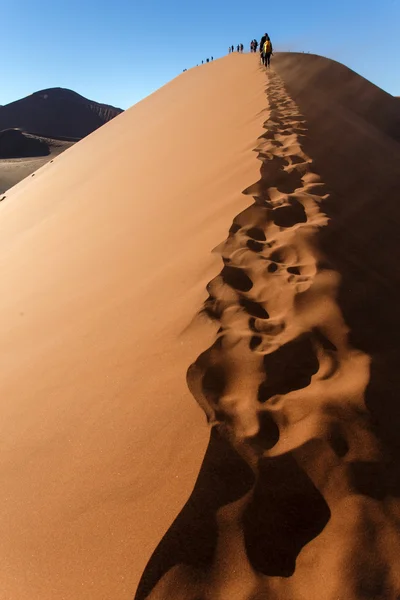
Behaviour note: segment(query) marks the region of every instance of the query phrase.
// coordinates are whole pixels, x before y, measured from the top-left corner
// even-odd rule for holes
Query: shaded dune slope
[[[357,127],[357,117],[361,118],[360,125],[368,123],[369,127],[373,126],[395,139],[400,140],[400,117],[397,99],[376,86],[342,64],[316,55],[289,53],[278,53],[274,62],[276,68],[285,78],[285,82],[291,87],[290,95],[295,94],[298,103],[307,98],[307,107],[316,106],[318,112],[314,116],[325,114],[327,116],[333,112],[342,120],[346,121],[346,111],[349,111],[347,117],[352,123],[352,127]]]
[[[37,92],[27,97],[0,107],[0,130],[12,128],[19,128],[29,132],[51,138],[65,137],[81,139],[122,112],[121,109],[89,100],[73,91],[61,88],[52,88]]]
[[[377,89],[365,81],[359,97],[367,97],[369,89],[379,110],[378,117],[372,118],[368,109],[361,115],[355,107],[359,119],[351,119],[350,108],[340,109],[341,96],[338,92],[338,109],[334,99],[324,95],[318,120],[313,101],[302,92],[298,82],[304,76],[307,62],[294,66],[289,57],[281,56],[277,62],[277,71],[284,79],[287,88],[303,113],[307,115],[308,134],[304,140],[304,148],[313,158],[315,166],[331,192],[331,196],[324,204],[324,211],[331,220],[329,226],[321,232],[320,244],[342,277],[339,293],[339,302],[349,329],[353,345],[369,354],[372,358],[370,383],[367,389],[366,403],[371,411],[381,439],[388,445],[395,460],[399,458],[400,447],[396,431],[399,424],[400,406],[396,400],[399,390],[396,365],[399,358],[399,343],[397,334],[400,329],[399,313],[396,307],[400,299],[400,273],[397,266],[398,247],[400,180],[400,136],[392,134],[399,131],[399,117],[393,109],[394,98]],[[317,72],[325,66],[321,59],[316,66]],[[360,84],[361,78],[353,74],[353,78]],[[378,127],[377,118],[384,126]],[[319,144],[318,136],[324,140]]]
[[[0,158],[14,158],[29,157],[46,156],[50,154],[50,149],[48,144],[45,139],[25,133],[17,129],[9,129],[0,131]]]
[[[274,62],[275,70],[267,75],[268,116],[256,150],[261,163],[261,178],[244,191],[255,203],[234,218],[226,240],[216,248],[222,259],[222,272],[207,284],[208,297],[202,311],[220,327],[214,342],[188,369],[188,386],[213,426],[209,447],[192,495],[156,550],[139,584],[136,600],[260,599],[397,599],[400,593],[399,556],[399,379],[398,307],[400,296],[397,262],[398,247],[400,172],[399,117],[395,99],[341,65],[319,57],[281,53]]]

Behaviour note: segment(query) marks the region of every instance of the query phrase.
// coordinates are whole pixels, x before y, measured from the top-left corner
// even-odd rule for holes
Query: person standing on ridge
[[[270,59],[273,52],[273,49],[271,41],[268,35],[267,34],[267,39],[265,40],[263,48],[264,64],[267,68],[270,67]]]
[[[252,40],[250,44],[250,52],[253,53],[254,51],[254,40]]]
[[[260,50],[260,59],[262,64],[264,64],[264,60],[263,51],[264,44],[268,36],[268,35],[266,32],[262,37],[260,41],[259,52]]]
[[[240,52],[243,53],[244,47],[244,45],[242,44],[240,44]]]
[[[255,38],[254,43],[254,51],[256,54],[258,46],[258,42]]]

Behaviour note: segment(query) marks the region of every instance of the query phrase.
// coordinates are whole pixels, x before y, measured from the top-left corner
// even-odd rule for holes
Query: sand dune
[[[187,388],[185,374],[189,365],[210,343],[217,329],[205,319],[193,320],[206,297],[205,286],[219,268],[219,257],[209,252],[226,233],[227,218],[246,208],[249,200],[240,193],[257,175],[260,166],[252,150],[265,118],[265,77],[255,63],[224,61],[188,72],[85,139],[9,191],[0,206],[0,255],[3,291],[0,302],[2,353],[1,448],[0,548],[3,597],[33,600],[132,598],[150,556],[192,491],[210,434],[204,416]]]
[[[28,134],[18,129],[9,129],[0,131],[0,158],[15,158],[28,157],[47,156],[50,152],[49,145],[44,138],[42,138]]]
[[[396,360],[398,356],[396,307],[400,288],[394,275],[397,239],[393,229],[398,226],[400,148],[397,143],[398,117],[392,98],[342,66],[320,58],[288,55],[277,56],[275,72],[268,75],[267,94],[270,111],[257,149],[261,164],[261,179],[244,191],[254,197],[254,204],[234,218],[227,240],[217,247],[225,265],[219,275],[210,281],[204,311],[221,326],[214,342],[188,370],[188,386],[215,428],[194,493],[150,560],[136,595],[137,600],[220,598],[254,599],[265,598],[397,598],[399,591],[399,538],[398,523],[399,458]],[[376,246],[380,235],[390,238],[380,249]]]
[[[400,288],[397,264],[397,243],[400,152],[397,115],[391,97],[336,62],[292,52],[275,56],[274,69],[266,75],[254,56],[233,55],[182,75],[13,189],[0,206],[0,254],[5,293],[1,297],[2,378],[1,529],[2,582],[5,598],[39,599],[133,598],[137,600],[294,600],[398,598],[399,594],[399,442],[397,310]]]

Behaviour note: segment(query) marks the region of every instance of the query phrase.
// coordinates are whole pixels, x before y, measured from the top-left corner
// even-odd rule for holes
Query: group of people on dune
[[[272,43],[269,36],[266,32],[261,38],[260,43],[255,39],[251,41],[250,46],[250,53],[256,53],[259,47],[260,57],[261,63],[265,65],[267,68],[270,67],[270,62],[273,51]],[[236,48],[236,52],[242,53],[244,48],[243,44],[238,44]],[[233,53],[235,49],[233,45],[228,48],[229,53]]]
[[[236,52],[241,53],[243,53],[244,47],[244,45],[242,44],[238,44],[236,47]],[[233,53],[234,51],[234,47],[233,45],[228,47],[230,48],[228,49],[229,53]]]
[[[250,46],[250,53],[256,53],[259,47],[260,57],[261,63],[267,67],[270,67],[270,62],[273,51],[272,43],[269,36],[266,32],[259,42],[255,39],[251,41]],[[243,53],[244,49],[244,45],[239,43],[236,47],[236,52]],[[228,47],[228,52],[231,53],[235,52],[235,47],[233,45]],[[202,64],[211,62],[208,57],[205,62],[203,59],[201,63]],[[211,61],[213,61],[213,57],[211,57]],[[182,71],[187,71],[187,68]]]

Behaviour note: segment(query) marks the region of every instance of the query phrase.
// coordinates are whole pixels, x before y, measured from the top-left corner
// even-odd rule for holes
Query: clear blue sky
[[[216,58],[226,53],[228,45],[242,42],[246,48],[253,37],[259,38],[266,31],[270,34],[276,50],[309,51],[333,58],[345,64],[394,95],[400,95],[399,38],[400,16],[400,0],[278,0],[272,1],[224,0],[203,0],[196,2],[184,0],[46,0],[0,0],[1,34],[0,104],[5,104],[38,90],[50,87],[66,87],[94,100],[127,108],[159,87],[181,72],[212,55]]]

